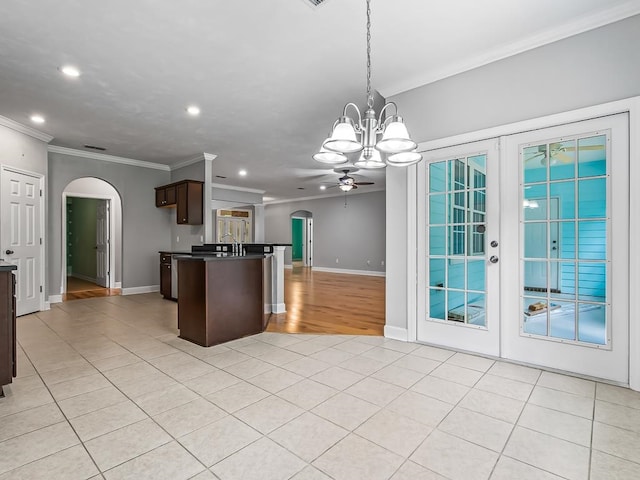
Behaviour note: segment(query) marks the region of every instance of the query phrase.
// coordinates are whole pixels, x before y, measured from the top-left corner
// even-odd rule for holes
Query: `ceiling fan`
[[[576,148],[575,146],[568,146],[562,143],[550,143],[548,146],[552,165],[556,163],[571,163],[575,161],[575,154],[571,155],[567,152],[575,152]],[[537,152],[532,152],[534,154],[527,157],[525,155],[525,162],[529,162],[536,159],[540,160],[541,165],[547,165],[547,144],[537,145]],[[578,147],[580,151],[595,150],[603,150],[605,145],[581,145]]]
[[[339,178],[338,183],[327,188],[332,188],[336,186],[346,193],[347,192],[358,188],[358,186],[373,185],[375,182],[363,181],[358,181],[349,175],[349,174],[359,170],[358,168],[352,167],[346,167],[342,168],[337,168],[333,170],[337,173],[343,173],[343,176]]]

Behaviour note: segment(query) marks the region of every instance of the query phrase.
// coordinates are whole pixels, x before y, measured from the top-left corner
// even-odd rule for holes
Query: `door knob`
[[[5,252],[7,255],[11,255],[15,253],[13,252],[15,251],[7,249]]]
[[[491,256],[489,260],[490,262],[496,264],[494,263],[498,263],[499,259],[497,256]]]
[[[498,246],[498,242],[496,240],[492,240],[494,241],[491,241],[490,245],[492,246],[490,247],[496,248]]]

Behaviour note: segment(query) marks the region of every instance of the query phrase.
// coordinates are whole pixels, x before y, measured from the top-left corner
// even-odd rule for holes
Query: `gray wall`
[[[72,267],[72,275],[87,280],[95,281],[97,269],[97,252],[95,248],[96,242],[96,231],[98,199],[90,198],[74,198],[72,197],[67,199],[67,221],[68,225],[67,232],[67,255]]]
[[[162,211],[168,217],[171,224],[171,243],[173,251],[190,251],[192,245],[202,244],[204,237],[204,225],[178,225],[176,218],[176,208],[163,208]],[[194,180],[205,181],[205,169],[204,160],[196,163],[171,171],[171,182],[175,182],[183,180]],[[206,217],[209,211],[206,204],[203,204],[203,222],[206,221]],[[206,183],[202,188],[207,188]]]
[[[369,271],[386,271],[382,264],[385,260],[385,191],[369,193],[357,194],[346,194],[347,205],[345,209],[345,196],[340,196],[267,205],[265,207],[265,242],[270,243],[291,243],[291,213],[300,210],[307,210],[313,213],[314,248],[313,266],[339,269]],[[291,264],[291,248],[286,248],[285,253],[285,263]]]
[[[83,177],[95,177],[107,181],[118,191],[122,202],[122,285],[123,289],[159,285],[158,251],[170,249],[171,243],[168,233],[172,226],[164,211],[155,207],[154,187],[170,183],[170,172],[115,163],[49,152],[48,202],[49,207],[48,244],[48,295],[56,295],[60,294],[62,248],[61,243],[62,193],[70,181]]]
[[[636,16],[563,40],[394,96],[389,99],[396,102],[415,141],[426,141],[576,109],[640,95],[640,16]],[[406,297],[415,284],[406,284],[408,271],[416,267],[397,257],[387,272],[387,301],[386,324],[391,327],[407,328]],[[387,172],[387,202],[394,215],[402,215],[407,201],[408,177],[394,173],[392,182]],[[387,250],[407,243],[407,225],[416,220],[405,216],[389,223],[387,229]],[[405,284],[404,291],[393,286]],[[410,202],[421,201],[414,198]]]
[[[47,174],[47,143],[2,125],[0,125],[0,164],[11,166],[24,170],[45,175]]]

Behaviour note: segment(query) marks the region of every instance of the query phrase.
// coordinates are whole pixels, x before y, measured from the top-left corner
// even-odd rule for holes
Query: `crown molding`
[[[192,158],[175,164],[170,165],[170,170],[172,171],[203,161],[207,160],[212,161],[217,157],[217,155],[204,152]]]
[[[373,189],[369,189],[366,191],[356,192],[352,190],[349,192],[341,192],[333,194],[328,194],[286,199],[275,200],[269,201],[264,201],[264,206],[269,205],[289,203],[295,203],[295,202],[312,200],[329,198],[345,196],[343,195],[347,194],[350,196],[364,194],[369,193],[373,193],[381,191],[385,191],[385,187],[381,187]]]
[[[19,123],[6,117],[0,116],[0,125],[3,126],[45,142],[49,143],[54,137],[48,134],[39,131],[33,128]]]
[[[167,171],[171,170],[168,165],[161,164],[110,155],[63,147],[53,145],[49,145],[48,150],[49,152],[62,154],[71,156],[88,158],[113,163],[123,164],[132,166]]]
[[[462,61],[451,64],[441,69],[435,70],[423,75],[418,75],[384,86],[378,86],[378,91],[385,99],[393,96],[443,79],[469,71],[512,56],[586,32],[630,17],[640,13],[640,3],[636,0],[628,0],[626,2],[606,10],[583,17],[577,18],[572,21],[516,42],[511,43]]]
[[[227,185],[215,183],[211,183],[210,186],[214,188],[239,191],[243,192],[254,193],[263,195],[266,192],[263,190],[253,189],[249,188]]]

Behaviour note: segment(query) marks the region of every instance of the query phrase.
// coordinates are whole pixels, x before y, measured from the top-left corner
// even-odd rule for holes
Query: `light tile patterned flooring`
[[[206,349],[176,338],[176,305],[152,294],[81,300],[55,305],[52,310],[19,318],[19,378],[5,388],[7,397],[0,400],[0,479],[179,479],[419,480],[640,479],[640,392],[445,350],[374,337],[262,334]]]

